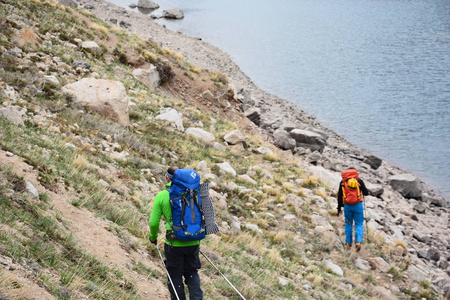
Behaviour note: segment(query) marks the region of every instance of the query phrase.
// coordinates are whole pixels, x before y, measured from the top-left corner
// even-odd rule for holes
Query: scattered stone
[[[399,192],[405,197],[408,198],[421,199],[422,193],[420,183],[417,178],[410,174],[401,174],[397,175],[391,176],[388,179],[389,184],[393,187],[393,189]]]
[[[158,4],[151,0],[139,0],[137,6],[137,7],[147,9],[156,9],[160,7]]]
[[[440,251],[439,253],[438,249],[434,248],[430,248],[427,253],[428,258],[432,260],[437,262],[438,261],[440,260]]]
[[[128,109],[129,100],[124,86],[121,82],[103,79],[87,78],[83,78],[83,79],[74,83],[64,86],[62,90],[66,93],[72,94],[74,103],[77,103],[87,107],[91,110],[109,119],[122,125],[128,125],[129,120]]]
[[[388,263],[382,258],[381,257],[378,257],[374,258],[369,258],[368,260],[372,268],[376,269],[384,273],[386,273],[389,271],[390,267]]]
[[[159,87],[161,80],[159,72],[157,70],[156,66],[152,65],[151,65],[149,69],[137,69],[133,70],[133,74],[137,80],[138,79],[141,82],[147,86],[152,89]]]
[[[82,48],[92,53],[101,53],[101,49],[99,45],[94,41],[84,41],[83,43],[82,41],[81,48]]]
[[[182,10],[178,9],[167,9],[163,11],[162,16],[163,18],[174,19],[182,19],[184,18],[184,14]]]
[[[26,190],[35,198],[39,198],[39,193],[32,183],[27,181],[26,184]]]
[[[316,150],[322,153],[324,149],[326,144],[326,140],[323,137],[323,136],[315,132],[311,131],[303,130],[299,129],[295,129],[290,132],[290,136],[296,141],[296,145],[297,147],[301,147],[309,149],[312,151],[316,151]]]
[[[356,267],[362,270],[368,271],[371,270],[371,267],[369,262],[365,260],[358,258],[357,260],[356,258],[355,265]]]
[[[79,68],[89,70],[91,67],[90,63],[87,62],[82,60],[74,60],[72,63],[72,64],[75,68]]]
[[[186,129],[185,134],[192,136],[198,140],[200,140],[206,143],[207,144],[211,144],[214,142],[215,138],[215,136],[211,133],[199,128],[189,127],[191,128]]]
[[[245,137],[241,132],[240,130],[235,130],[228,133],[224,136],[224,139],[228,144],[235,145],[244,141],[245,141]]]
[[[328,260],[323,260],[323,262],[322,262],[326,269],[328,269],[330,272],[339,276],[343,276],[344,274],[342,268],[332,262]]]
[[[165,120],[171,122],[174,127],[178,130],[182,132],[184,131],[183,121],[182,116],[183,115],[176,110],[177,109],[169,108],[165,108],[167,109],[163,109],[161,114],[155,117],[158,119]]]
[[[0,108],[0,116],[2,116],[11,122],[18,125],[22,125],[23,126],[25,124],[23,118],[25,114],[24,110],[21,107],[17,106],[7,106],[9,107],[4,107]]]
[[[216,165],[221,169],[219,170],[223,173],[224,173],[232,175],[234,177],[235,177],[237,173],[236,172],[228,162],[223,162],[225,163],[220,163]]]
[[[282,129],[277,129],[273,134],[274,144],[278,147],[284,150],[291,150],[295,149],[296,145],[296,140],[291,137],[289,133]]]

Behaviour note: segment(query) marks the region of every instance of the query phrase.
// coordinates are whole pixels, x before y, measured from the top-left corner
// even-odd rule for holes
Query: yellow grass
[[[191,72],[198,74],[199,74],[203,71],[201,69],[197,67],[191,66],[190,69]]]
[[[109,33],[108,29],[105,27],[96,23],[93,23],[88,27],[93,30],[98,31],[106,35]]]

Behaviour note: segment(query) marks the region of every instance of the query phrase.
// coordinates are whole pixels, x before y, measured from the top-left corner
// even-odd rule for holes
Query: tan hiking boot
[[[361,243],[356,243],[355,246],[357,252],[359,252],[361,249]]]
[[[352,246],[351,244],[346,244],[346,248],[347,250],[351,250]]]

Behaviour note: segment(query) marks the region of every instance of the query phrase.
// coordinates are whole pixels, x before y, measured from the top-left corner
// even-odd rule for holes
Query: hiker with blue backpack
[[[162,215],[165,220],[166,235],[164,247],[165,257],[165,263],[169,277],[168,285],[172,300],[186,300],[185,289],[183,282],[183,276],[189,291],[189,299],[194,300],[198,300],[203,299],[203,292],[200,286],[200,278],[197,271],[202,267],[199,256],[200,248],[200,240],[204,238],[206,233],[204,216],[202,210],[201,200],[199,188],[200,182],[200,176],[196,171],[189,169],[180,169],[175,166],[171,166],[168,170],[165,176],[167,182],[166,189],[156,195],[150,217],[149,228],[150,226],[150,241],[157,246],[157,241],[159,229],[159,225]]]
[[[353,239],[353,223],[355,226],[355,245],[356,251],[360,252],[363,239],[363,234],[364,212],[363,197],[369,194],[363,180],[359,178],[358,172],[353,168],[349,168],[341,174],[342,179],[339,185],[337,215],[339,215],[343,206],[344,208],[346,242],[347,249],[351,250]]]

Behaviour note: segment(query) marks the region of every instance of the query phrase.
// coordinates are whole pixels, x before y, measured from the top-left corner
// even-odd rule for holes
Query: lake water
[[[258,86],[267,91],[290,101],[303,110],[317,117],[320,122],[353,143],[370,151],[381,158],[417,175],[450,200],[450,0],[337,0],[333,1],[315,0],[190,0],[155,0],[162,7],[152,13],[159,14],[166,8],[181,8],[186,16],[183,20],[159,20],[159,24],[165,24],[169,29],[202,39],[225,51]],[[137,0],[110,0],[110,2],[126,8]]]

